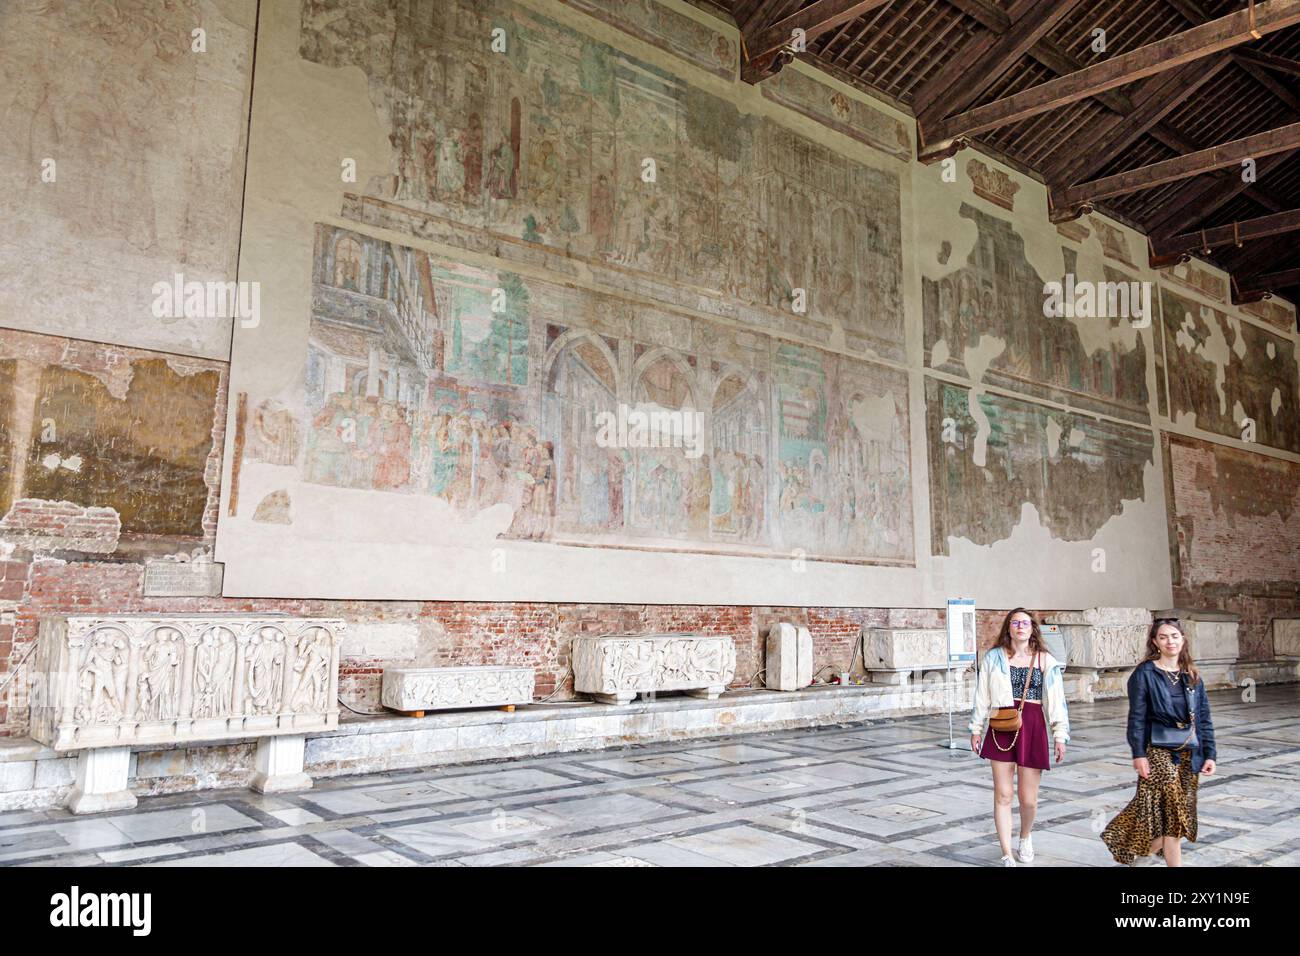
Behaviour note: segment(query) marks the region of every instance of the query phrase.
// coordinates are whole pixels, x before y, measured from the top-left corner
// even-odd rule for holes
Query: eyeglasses
[[[1032,628],[1032,622],[1028,621],[1010,621],[1010,627],[1015,628]]]

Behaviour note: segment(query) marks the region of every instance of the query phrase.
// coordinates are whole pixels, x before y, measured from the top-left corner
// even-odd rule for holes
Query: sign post
[[[975,603],[973,599],[955,598],[947,601],[947,617],[948,659],[947,668],[949,735],[947,746],[950,751],[971,750],[969,740],[964,737],[955,740],[953,734],[952,674],[954,666],[977,661],[977,649]]]

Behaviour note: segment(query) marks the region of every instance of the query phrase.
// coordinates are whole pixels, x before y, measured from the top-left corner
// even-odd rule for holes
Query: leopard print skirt
[[[1145,779],[1139,778],[1135,797],[1105,828],[1101,837],[1117,862],[1128,865],[1135,857],[1148,855],[1151,851],[1151,842],[1158,837],[1180,837],[1195,843],[1197,834],[1197,789],[1199,781],[1192,768],[1191,753],[1181,751],[1177,765],[1172,761],[1172,752],[1163,748],[1148,747],[1147,756],[1150,766],[1150,775]]]

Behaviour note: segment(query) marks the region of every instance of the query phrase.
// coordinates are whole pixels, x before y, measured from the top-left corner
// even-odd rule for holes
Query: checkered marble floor
[[[993,829],[991,770],[968,752],[949,752],[947,716],[927,716],[812,729],[546,756],[504,762],[321,780],[311,792],[270,797],[238,789],[146,798],[132,811],[79,818],[60,810],[0,814],[0,865],[297,866],[654,866],[865,865],[976,866],[997,864],[999,853]],[[1219,774],[1201,780],[1199,843],[1183,845],[1187,866],[1300,865],[1300,685],[1258,687],[1253,702],[1234,690],[1210,695],[1219,749]],[[1070,706],[1073,740],[1066,761],[1044,775],[1035,834],[1036,865],[1114,866],[1097,833],[1133,794],[1135,778],[1122,736],[1126,705],[1123,700]]]

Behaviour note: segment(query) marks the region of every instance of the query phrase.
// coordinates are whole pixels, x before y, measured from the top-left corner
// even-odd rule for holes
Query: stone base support
[[[128,746],[119,747],[86,749],[80,752],[77,759],[75,785],[68,798],[68,809],[74,814],[86,814],[135,808],[138,798],[127,789],[131,752]]]
[[[310,789],[313,784],[311,777],[304,773],[305,735],[290,735],[289,736],[265,737],[258,741],[255,759],[255,772],[250,787],[260,793],[277,793]]]

